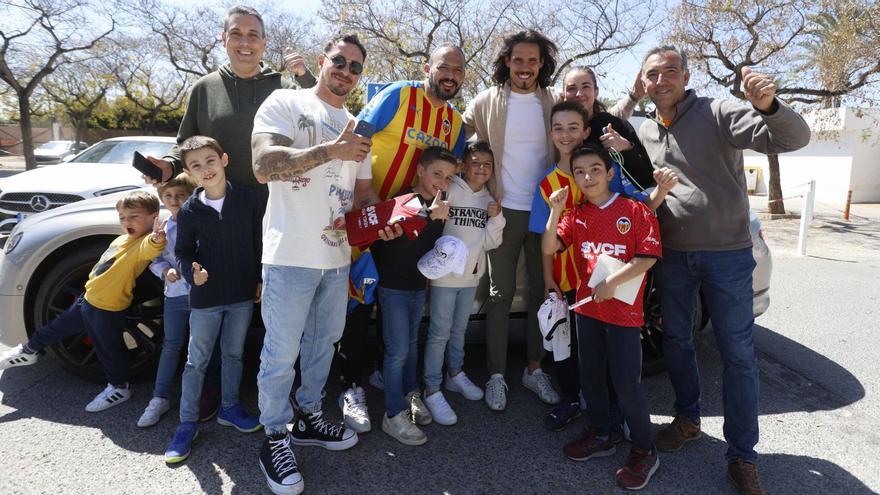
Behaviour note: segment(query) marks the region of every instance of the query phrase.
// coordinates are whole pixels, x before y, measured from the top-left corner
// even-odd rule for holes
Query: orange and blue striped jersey
[[[536,189],[529,220],[529,231],[541,234],[544,232],[551,210],[549,198],[553,191],[569,186],[569,193],[561,218],[573,208],[583,202],[584,198],[583,194],[575,182],[573,176],[561,170],[558,166],[554,164],[547,172]],[[553,276],[556,283],[563,292],[577,289],[579,285],[578,271],[575,265],[573,246],[568,246],[565,251],[558,253],[554,256]]]
[[[445,147],[461,158],[466,147],[462,116],[449,102],[436,108],[430,103],[422,82],[416,81],[400,81],[388,85],[372,99],[359,115],[357,119],[367,121],[375,126],[376,131],[372,138],[372,169],[374,189],[382,200],[387,200],[406,187],[414,185],[417,165],[422,152],[427,147],[436,145]]]

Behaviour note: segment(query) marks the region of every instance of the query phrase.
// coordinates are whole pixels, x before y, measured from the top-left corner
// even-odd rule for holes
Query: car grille
[[[36,193],[26,192],[24,193],[7,193],[0,196],[0,210],[11,212],[35,213],[59,207],[69,203],[83,200],[84,198],[79,195],[51,193]]]

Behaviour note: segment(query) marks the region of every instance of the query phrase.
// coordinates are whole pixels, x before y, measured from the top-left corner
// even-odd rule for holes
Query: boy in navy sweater
[[[215,139],[202,136],[192,136],[180,146],[184,166],[201,184],[178,212],[177,241],[175,252],[183,277],[190,285],[190,336],[187,360],[183,375],[180,408],[180,424],[165,454],[166,463],[176,463],[187,459],[196,435],[200,398],[206,368],[218,336],[221,348],[221,407],[217,420],[219,424],[233,427],[243,432],[254,432],[261,428],[259,421],[245,412],[238,402],[238,397],[242,368],[241,358],[245,339],[252,317],[254,302],[259,302],[261,289],[260,277],[261,227],[263,210],[256,190],[242,186],[233,187],[226,181],[225,170],[229,159]]]
[[[371,249],[379,275],[378,297],[383,319],[383,338],[385,346],[384,375],[386,413],[383,417],[382,430],[405,445],[423,445],[428,438],[416,425],[427,425],[434,420],[421,399],[417,382],[418,338],[419,325],[424,314],[427,280],[417,267],[418,260],[434,247],[435,241],[442,235],[444,223],[449,213],[449,202],[441,199],[441,194],[446,191],[456,171],[458,159],[445,148],[434,146],[424,149],[417,167],[418,180],[414,188],[402,190],[398,195],[415,192],[423,207],[428,210],[428,223],[412,241],[405,236],[372,244]]]

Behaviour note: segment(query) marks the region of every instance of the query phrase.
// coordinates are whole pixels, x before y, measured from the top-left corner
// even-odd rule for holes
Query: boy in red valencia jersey
[[[644,280],[633,306],[614,298],[615,290],[620,284],[645,274],[662,255],[658,224],[653,214],[645,205],[612,193],[609,187],[614,175],[611,158],[605,150],[588,143],[572,152],[571,163],[575,182],[587,201],[569,211],[563,220],[559,220],[570,192],[568,187],[557,190],[549,197],[552,208],[542,240],[542,251],[548,255],[572,247],[580,281],[577,296],[579,300],[592,295],[594,300],[577,309],[577,338],[580,357],[581,388],[589,407],[589,428],[584,436],[565,445],[563,453],[571,459],[581,461],[614,454],[616,447],[608,432],[609,403],[608,392],[608,378],[609,374],[630,431],[632,446],[626,464],[616,471],[617,484],[629,489],[643,489],[659,466],[659,459],[652,441],[650,419],[645,397],[640,384],[641,362],[640,328],[643,322],[642,308]],[[627,263],[591,290],[587,285],[599,257],[603,253]]]

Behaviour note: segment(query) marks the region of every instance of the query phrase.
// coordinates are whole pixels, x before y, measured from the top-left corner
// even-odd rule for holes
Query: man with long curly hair
[[[539,235],[528,232],[528,222],[535,189],[547,164],[551,162],[553,148],[547,133],[551,109],[560,96],[550,87],[556,67],[557,46],[542,34],[533,30],[525,30],[505,36],[502,47],[494,63],[493,86],[478,94],[468,107],[464,116],[465,125],[482,140],[488,141],[496,158],[496,197],[502,204],[506,225],[501,246],[489,253],[490,289],[486,328],[487,364],[490,377],[484,397],[490,409],[500,411],[505,409],[507,384],[504,379],[507,349],[509,314],[516,285],[516,270],[521,250],[524,251],[529,282],[529,315],[527,327],[527,350],[528,366],[523,372],[523,384],[548,404],[557,404],[560,399],[547,374],[541,370],[540,363],[545,355],[535,315],[543,300],[543,277]]]

